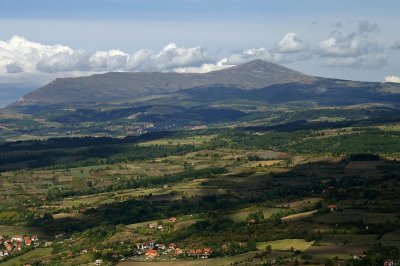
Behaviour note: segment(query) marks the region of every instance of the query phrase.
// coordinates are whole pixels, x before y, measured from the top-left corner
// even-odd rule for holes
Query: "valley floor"
[[[383,265],[385,260],[399,261],[400,255],[400,214],[398,208],[400,201],[400,132],[397,124],[310,131],[304,130],[290,132],[217,130],[209,130],[182,132],[147,140],[85,139],[63,139],[38,142],[18,142],[0,145],[0,191],[0,235],[2,239],[0,265],[22,265],[26,263],[41,263],[45,265],[92,265],[96,262],[106,265],[267,265],[275,264],[292,265]],[[18,241],[12,239],[19,235],[24,237],[36,235],[39,239],[37,247],[19,246]],[[8,238],[13,245],[8,246]]]

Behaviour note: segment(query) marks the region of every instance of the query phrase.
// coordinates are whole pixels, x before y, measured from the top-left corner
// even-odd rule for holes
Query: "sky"
[[[56,78],[82,76],[113,71],[152,71],[205,72],[220,69],[258,59],[264,59],[311,75],[354,80],[386,82],[400,82],[400,1],[395,0],[198,0],[6,0],[0,0],[0,107],[15,101],[26,93],[46,84]]]

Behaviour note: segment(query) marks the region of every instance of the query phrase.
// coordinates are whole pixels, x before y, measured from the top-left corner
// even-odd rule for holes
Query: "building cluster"
[[[143,255],[147,258],[153,259],[160,256],[164,255],[168,255],[179,256],[179,255],[191,257],[203,258],[208,258],[212,253],[212,249],[208,247],[201,247],[197,245],[197,247],[183,249],[179,247],[176,243],[171,243],[167,245],[159,243],[155,240],[151,240],[150,242],[141,243],[136,246],[138,255]]]
[[[150,223],[146,225],[151,229],[155,229],[162,230],[164,228],[163,224],[156,222],[152,222],[154,223]],[[174,223],[178,222],[176,217],[171,217],[170,219],[169,217],[169,222]],[[166,188],[169,186],[165,187],[164,185],[164,188]]]
[[[34,235],[30,236],[16,235],[10,238],[8,238],[2,235],[0,235],[0,257],[8,256],[11,255],[16,252],[21,251],[25,248],[31,247],[35,247],[39,246],[39,240],[38,236]]]
[[[197,130],[202,130],[207,129],[207,126],[205,125],[199,125],[191,127],[191,130],[194,130],[192,131]]]
[[[126,129],[127,136],[128,135],[139,135],[145,133],[147,133],[148,130],[154,129],[154,124],[150,123],[139,123],[141,124],[136,124],[128,126]]]

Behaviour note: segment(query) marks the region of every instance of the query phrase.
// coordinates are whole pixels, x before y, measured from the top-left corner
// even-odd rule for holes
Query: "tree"
[[[334,264],[332,260],[330,259],[326,259],[324,265],[327,266],[334,266]]]
[[[259,223],[264,221],[264,215],[262,210],[258,211],[259,212],[248,214],[250,215],[246,218],[249,220],[255,220],[256,223]]]

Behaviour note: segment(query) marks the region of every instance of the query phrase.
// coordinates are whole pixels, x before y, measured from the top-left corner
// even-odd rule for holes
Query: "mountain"
[[[57,79],[47,85],[32,92],[24,96],[16,105],[35,104],[46,104],[88,102],[96,103],[101,102],[127,100],[133,100],[141,97],[176,92],[183,89],[187,89],[197,87],[204,87],[217,85],[229,86],[246,90],[263,88],[274,84],[295,83],[293,82],[309,83],[315,80],[315,78],[276,64],[261,60],[257,60],[245,64],[217,71],[202,74],[149,72],[142,73],[113,72],[102,74],[98,74],[86,77],[68,78],[63,78]]]
[[[138,73],[106,73],[85,77],[57,79],[49,84],[26,95],[19,101],[0,111],[0,129],[2,133],[1,139],[15,139],[14,136],[22,136],[30,138],[39,138],[51,136],[88,136],[99,135],[116,136],[137,135],[147,132],[197,126],[214,125],[225,126],[227,122],[237,126],[255,126],[270,129],[282,128],[281,124],[289,123],[286,127],[295,128],[299,126],[306,128],[314,128],[333,124],[352,125],[354,120],[358,123],[369,123],[383,121],[400,121],[400,84],[343,80],[309,76],[282,66],[261,60],[257,60],[242,65],[202,74],[162,73],[158,72]]]

